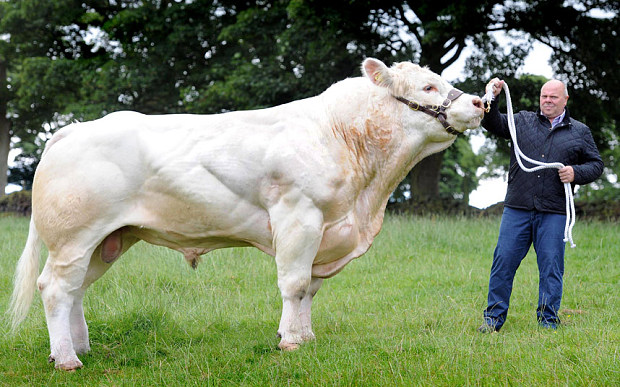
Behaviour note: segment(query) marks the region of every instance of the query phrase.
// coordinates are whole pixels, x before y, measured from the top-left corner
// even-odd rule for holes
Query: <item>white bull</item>
[[[214,249],[235,246],[253,246],[275,257],[283,307],[278,331],[281,350],[295,349],[301,343],[314,338],[310,315],[312,299],[324,279],[338,273],[348,262],[366,252],[380,230],[388,197],[405,175],[419,160],[452,144],[458,132],[479,126],[484,111],[480,98],[465,94],[448,103],[446,98],[452,86],[431,71],[411,63],[400,63],[389,68],[377,59],[365,59],[361,68],[365,77],[348,79],[335,84],[318,96],[267,109],[211,115],[170,115],[148,116],[133,112],[116,112],[96,121],[73,124],[60,130],[49,141],[36,172],[32,195],[32,214],[28,239],[17,267],[11,305],[14,329],[26,317],[34,294],[41,242],[46,244],[50,255],[36,283],[42,295],[50,339],[51,356],[57,368],[69,370],[83,366],[77,355],[91,349],[82,304],[86,289],[109,269],[113,262],[138,240],[179,250],[195,268],[200,255]],[[440,119],[416,110],[416,104],[446,106]]]

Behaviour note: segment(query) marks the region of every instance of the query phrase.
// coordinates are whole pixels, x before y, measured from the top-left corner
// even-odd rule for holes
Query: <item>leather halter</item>
[[[461,134],[454,127],[447,122],[446,109],[452,105],[450,104],[464,93],[462,91],[453,88],[448,94],[446,98],[441,105],[421,105],[417,102],[411,101],[403,97],[399,97],[395,96],[394,98],[408,106],[411,110],[423,112],[436,118],[441,123],[448,133],[455,135]]]

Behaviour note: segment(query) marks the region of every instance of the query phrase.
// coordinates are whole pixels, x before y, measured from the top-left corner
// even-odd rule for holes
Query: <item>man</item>
[[[564,183],[578,184],[582,185],[592,182],[602,174],[603,164],[589,128],[582,123],[571,118],[566,106],[569,97],[564,83],[558,80],[551,80],[543,85],[540,96],[540,109],[536,112],[522,111],[514,115],[518,146],[524,155],[543,162],[559,162],[566,166],[561,169],[549,168],[530,173],[522,170],[516,160],[513,146],[511,152],[508,185],[497,245],[494,254],[490,276],[487,307],[484,311],[484,323],[478,330],[483,333],[499,331],[505,322],[509,306],[509,301],[516,271],[532,244],[536,252],[539,272],[539,296],[536,314],[539,326],[555,329],[560,322],[558,315],[562,294],[564,267],[564,231],[566,219],[566,209]],[[497,99],[503,87],[503,81],[495,78],[491,81],[495,98],[482,124],[485,129],[498,136],[510,139],[507,116],[499,113]],[[533,167],[528,162],[524,161],[525,167]]]

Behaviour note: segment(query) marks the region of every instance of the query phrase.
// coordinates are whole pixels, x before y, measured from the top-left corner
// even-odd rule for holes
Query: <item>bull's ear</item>
[[[375,85],[380,86],[386,87],[392,84],[391,79],[390,69],[381,61],[377,59],[373,58],[368,58],[363,61],[362,66],[362,70],[365,76],[371,80]]]

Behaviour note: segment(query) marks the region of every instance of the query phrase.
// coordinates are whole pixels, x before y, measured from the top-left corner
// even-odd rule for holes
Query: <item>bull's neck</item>
[[[414,165],[429,154],[437,152],[448,147],[452,141],[435,143],[428,138],[430,134],[425,127],[427,119],[422,117],[417,128],[403,128],[403,115],[405,111],[397,100],[392,97],[388,90],[374,86],[368,80],[352,79],[335,85],[324,93],[321,97],[327,113],[329,131],[327,135],[336,141],[338,150],[344,155],[343,163],[347,165],[347,170],[352,171],[355,192],[361,192],[358,200],[363,202],[370,214],[376,214],[384,208],[391,193]]]
[[[417,147],[422,149],[424,144],[413,146],[400,126],[401,118],[395,101],[387,100],[381,100],[377,102],[358,105],[358,110],[351,121],[335,120],[330,127],[334,137],[343,147],[349,170],[353,171],[353,183],[359,193],[356,207],[363,212],[367,212],[367,216],[374,218],[383,212],[389,196],[413,165]]]
[[[432,142],[424,130],[406,129],[400,126],[402,111],[395,106],[388,106],[391,101],[387,101],[386,106],[382,106],[380,115],[375,114],[377,109],[372,107],[358,117],[364,117],[349,124],[341,126],[337,134],[345,144],[349,157],[350,168],[356,171],[354,183],[358,189],[358,209],[365,208],[370,218],[381,218],[390,195],[413,167],[421,160],[429,155],[440,151],[448,147],[453,142]]]

